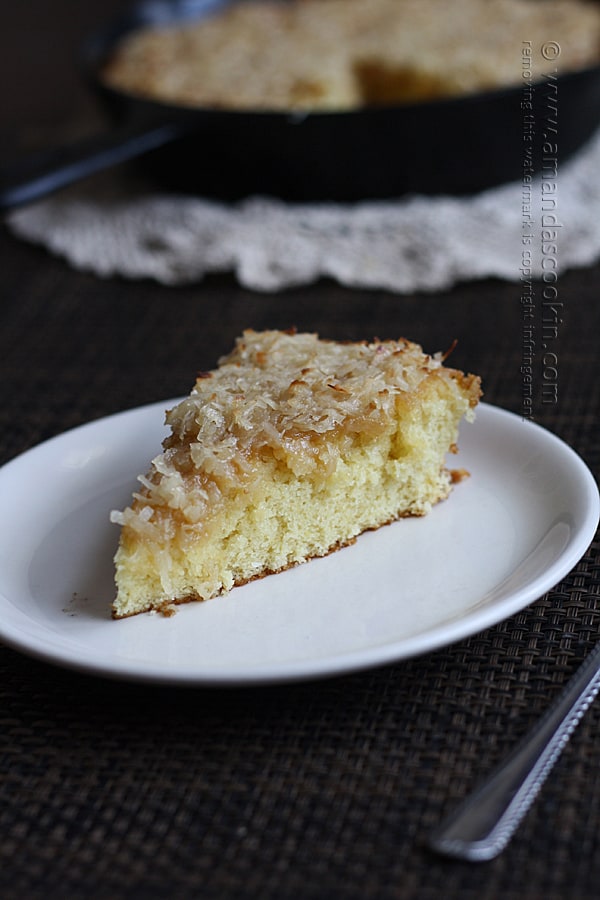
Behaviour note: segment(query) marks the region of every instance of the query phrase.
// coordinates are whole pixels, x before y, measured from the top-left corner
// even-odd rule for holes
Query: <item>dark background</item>
[[[596,541],[574,572],[546,596],[506,622],[447,649],[394,666],[314,684],[232,691],[180,690],[113,683],[53,668],[0,646],[0,892],[7,897],[50,897],[463,898],[597,897],[600,874],[600,791],[597,778],[600,723],[592,707],[511,846],[496,861],[476,866],[437,859],[423,847],[428,832],[540,715],[597,639],[600,616],[599,546]],[[400,296],[381,291],[352,291],[329,281],[276,294],[250,293],[228,276],[211,277],[199,285],[168,289],[149,281],[102,280],[73,270],[41,249],[20,242],[1,226],[0,462],[66,429],[112,412],[188,392],[197,370],[210,368],[244,327],[298,327],[336,338],[409,337],[433,352],[458,340],[452,363],[482,376],[487,401],[520,413],[522,400],[519,283],[476,282],[440,294]],[[4,161],[25,150],[42,148],[101,127],[103,119],[76,66],[81,38],[124,4],[106,1],[26,0],[0,6],[0,152]],[[598,367],[600,346],[599,267],[564,273],[559,286],[565,306],[558,342],[559,386],[557,403],[543,404],[537,387],[534,418],[569,442],[599,476]]]

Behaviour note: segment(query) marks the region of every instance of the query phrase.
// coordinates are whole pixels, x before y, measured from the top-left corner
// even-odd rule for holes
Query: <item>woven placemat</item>
[[[590,897],[590,884],[599,874],[597,829],[600,795],[596,777],[599,714],[592,708],[513,843],[500,858],[482,868],[432,858],[422,843],[442,815],[464,796],[546,707],[590,645],[600,623],[600,575],[587,558],[557,592],[510,621],[446,651],[383,670],[314,685],[228,693],[180,692],[106,684],[55,672],[5,651],[0,656],[4,761],[0,887],[4,896],[123,896],[282,897]]]
[[[528,900],[595,896],[600,878],[600,784],[597,778],[600,709],[590,709],[512,845],[495,861],[477,866],[438,859],[423,846],[431,829],[545,710],[596,640],[600,627],[600,544],[596,541],[574,570],[555,590],[509,620],[454,646],[400,664],[329,681],[232,691],[182,690],[114,683],[53,668],[0,646],[0,895],[4,898],[255,898],[266,900],[450,898]],[[286,327],[292,324],[340,338],[410,335],[434,351],[458,336],[456,363],[482,373],[488,401],[518,411],[521,403],[521,311],[515,287],[486,281],[437,298],[350,292],[328,282],[269,300],[244,291],[227,279],[210,280],[201,291],[102,281],[72,272],[40,253],[15,242],[8,244],[10,298],[2,312],[0,364],[6,399],[1,409],[0,452],[3,461],[43,439],[98,416],[187,391],[197,369],[211,365],[242,327]],[[597,271],[567,276],[560,286],[569,304],[559,339],[560,392],[554,405],[536,401],[535,416],[579,451],[597,475],[600,470],[597,363],[600,310],[596,300]]]

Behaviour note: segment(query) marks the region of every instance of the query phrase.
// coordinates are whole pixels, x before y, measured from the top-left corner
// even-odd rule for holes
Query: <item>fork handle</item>
[[[429,844],[432,849],[441,854],[470,861],[485,861],[493,858],[503,850],[533,802],[544,782],[582,717],[600,690],[600,643],[591,652],[554,703],[508,757],[431,835]]]

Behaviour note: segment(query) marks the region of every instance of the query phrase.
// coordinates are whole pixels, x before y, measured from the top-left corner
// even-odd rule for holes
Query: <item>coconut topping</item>
[[[250,483],[256,461],[270,458],[286,465],[295,476],[322,471],[324,477],[334,470],[343,449],[360,435],[379,435],[387,426],[399,395],[409,396],[424,379],[437,372],[450,379],[457,373],[443,367],[443,354],[425,355],[419,346],[406,340],[342,343],[320,339],[315,334],[274,331],[245,331],[231,353],[219,361],[219,367],[210,373],[201,372],[190,395],[167,413],[166,420],[172,430],[147,477],[141,477],[142,489],[131,509],[113,515],[113,520],[155,538],[157,525],[169,531],[161,507],[193,527],[203,519],[209,506],[216,506],[228,485]]]
[[[546,40],[560,36],[560,49],[550,70],[562,72],[597,64],[600,39],[600,12],[596,3],[573,0],[457,0],[450,4],[435,0],[309,0],[281,3],[268,0],[219,4],[214,13],[168,26],[161,24],[126,35],[102,74],[107,84],[137,95],[188,106],[254,110],[344,110],[367,106],[413,102],[519,84],[523,73],[518,60],[523,44],[529,48],[530,71],[537,80],[549,69],[543,54]],[[215,4],[190,4],[210,10]]]

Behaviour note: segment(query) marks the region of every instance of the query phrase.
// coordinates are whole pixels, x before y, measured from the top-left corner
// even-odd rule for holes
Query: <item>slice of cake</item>
[[[445,367],[443,354],[429,356],[409,340],[340,343],[304,333],[247,330],[215,370],[200,374],[190,395],[166,414],[171,431],[129,507],[111,518],[123,527],[115,560],[117,593],[112,616],[120,618],[154,609],[169,610],[172,604],[211,598],[238,585],[322,555],[354,541],[359,534],[403,516],[424,515],[451,491],[452,475],[445,467],[446,453],[455,451],[459,422],[464,415],[470,420],[481,393],[479,378]]]

